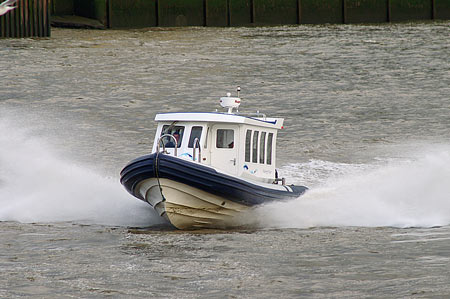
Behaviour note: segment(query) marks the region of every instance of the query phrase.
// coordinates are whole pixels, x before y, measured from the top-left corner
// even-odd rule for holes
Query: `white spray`
[[[398,162],[387,162],[380,166],[357,164],[342,164],[316,160],[303,164],[290,164],[280,170],[289,180],[297,183],[312,182],[310,190],[297,200],[280,203],[269,204],[256,209],[253,214],[263,227],[300,228],[319,226],[368,226],[423,227],[450,225],[450,151],[447,147],[439,150],[430,150],[416,158]],[[131,197],[118,182],[118,178],[107,178],[73,162],[59,157],[43,138],[34,137],[30,130],[18,129],[11,122],[2,119],[0,126],[0,221],[41,222],[73,221],[86,223],[131,226],[145,226],[163,222],[149,205]]]
[[[42,138],[33,137],[31,131],[14,128],[11,122],[1,120],[0,128],[0,221],[39,222],[47,222],[70,221],[94,224],[102,224],[124,226],[146,226],[162,222],[161,218],[155,214],[150,206],[134,198],[126,192],[116,178],[107,178],[75,163],[59,157]]]
[[[319,172],[325,169],[340,169],[339,175],[329,178],[318,186],[312,188],[303,196],[296,200],[280,203],[266,205],[256,210],[257,217],[264,227],[290,227],[299,228],[321,226],[368,226],[421,227],[444,226],[450,224],[450,152],[449,148],[430,151],[420,157],[407,161],[390,162],[381,166],[348,165],[314,161],[297,168],[298,172],[312,167],[317,168]],[[293,165],[286,167],[287,172],[293,173]]]

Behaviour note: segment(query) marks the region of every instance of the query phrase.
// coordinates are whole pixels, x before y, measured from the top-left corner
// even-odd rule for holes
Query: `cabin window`
[[[189,140],[188,146],[189,148],[193,148],[195,144],[194,143],[195,139],[198,138],[200,142],[200,140],[202,132],[202,127],[200,126],[194,126],[193,128],[192,126],[191,134]]]
[[[217,131],[216,148],[234,148],[234,130],[230,129],[218,129]]]
[[[265,160],[265,146],[266,132],[261,132],[260,141],[260,153],[259,162],[260,164],[264,164]]]
[[[245,148],[245,162],[250,162],[251,148],[251,140],[252,130],[248,130],[246,131]]]
[[[253,135],[252,150],[252,161],[253,163],[257,163],[258,161],[257,157],[258,153],[258,143],[259,131],[254,131]]]
[[[162,130],[161,132],[161,136],[168,134],[173,136],[174,138],[168,136],[163,138],[162,139],[162,143],[163,141],[165,147],[168,148],[175,148],[175,144],[174,137],[177,141],[177,147],[179,148],[181,145],[184,132],[185,128],[184,126],[164,125]]]
[[[273,137],[273,133],[269,133],[268,135],[267,142],[267,160],[266,160],[268,165],[271,165],[272,159],[272,151]]]

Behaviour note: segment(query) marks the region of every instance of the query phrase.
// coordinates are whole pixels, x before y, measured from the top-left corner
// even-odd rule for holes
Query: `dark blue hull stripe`
[[[164,154],[158,154],[154,153],[149,155],[143,156],[132,161],[121,171],[121,182],[125,187],[129,193],[138,198],[144,200],[135,188],[135,186],[144,180],[158,177],[172,180],[227,199],[248,206],[252,206],[279,200],[295,199],[304,193],[307,189],[306,187],[290,185],[292,192],[288,190],[276,190],[256,185],[242,179],[218,172],[211,168],[202,165]]]

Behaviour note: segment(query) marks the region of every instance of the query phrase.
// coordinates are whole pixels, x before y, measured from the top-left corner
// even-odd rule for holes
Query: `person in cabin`
[[[165,147],[172,148],[176,147],[175,146],[175,144],[172,138],[167,137],[168,141],[165,145]],[[176,139],[177,143],[177,147],[181,146],[180,145],[179,141],[180,137],[180,134],[177,132],[175,132],[171,135]]]

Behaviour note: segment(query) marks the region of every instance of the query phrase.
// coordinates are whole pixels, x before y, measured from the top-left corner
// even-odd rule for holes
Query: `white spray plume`
[[[0,128],[0,221],[37,222],[50,222],[69,221],[93,224],[100,224],[120,226],[146,226],[164,222],[161,218],[155,214],[151,207],[128,194],[116,178],[107,178],[73,162],[59,157],[42,138],[34,137],[30,131],[14,128],[11,121],[1,120]]]
[[[430,151],[417,159],[400,162],[391,162],[386,165],[375,167],[371,166],[364,169],[361,165],[341,165],[343,169],[353,169],[352,172],[340,171],[340,175],[328,179],[319,186],[312,188],[303,196],[296,200],[280,203],[269,204],[255,210],[256,216],[264,227],[303,228],[321,226],[359,226],[374,227],[383,226],[406,227],[429,227],[450,225],[450,149],[438,151]],[[310,165],[317,166],[317,160]],[[308,165],[302,165],[302,169],[308,168]],[[287,169],[292,173],[292,165]]]

